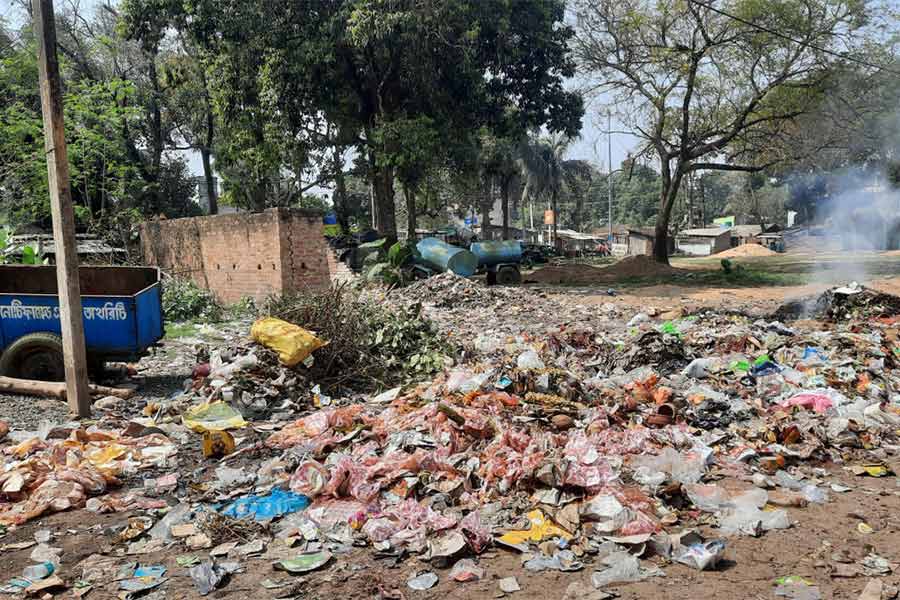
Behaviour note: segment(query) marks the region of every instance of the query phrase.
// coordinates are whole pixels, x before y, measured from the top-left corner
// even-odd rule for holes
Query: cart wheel
[[[64,362],[61,336],[51,333],[33,333],[21,337],[8,347],[0,357],[0,374],[10,377],[56,382],[65,380]]]
[[[519,270],[513,267],[504,267],[497,271],[496,281],[500,285],[517,285],[521,283],[521,274]]]

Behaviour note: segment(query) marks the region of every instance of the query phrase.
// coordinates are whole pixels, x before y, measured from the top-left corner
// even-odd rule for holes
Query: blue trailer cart
[[[159,269],[147,267],[81,267],[79,271],[82,298],[84,327],[89,368],[95,372],[101,370],[104,362],[136,360],[164,336]],[[0,375],[50,381],[63,381],[64,375],[56,269],[52,266],[10,266],[0,266]]]
[[[514,240],[488,241],[472,243],[470,249],[477,259],[479,269],[486,271],[487,285],[516,285],[521,283],[521,276],[520,265],[522,261],[522,248],[519,242]]]

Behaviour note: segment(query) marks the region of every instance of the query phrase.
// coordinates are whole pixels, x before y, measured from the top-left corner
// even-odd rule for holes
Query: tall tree
[[[576,0],[572,9],[579,25],[575,52],[584,70],[603,77],[598,89],[609,92],[623,110],[623,118],[644,142],[642,154],[654,154],[660,165],[661,183],[654,255],[658,262],[667,263],[669,221],[683,180],[689,172],[701,170],[761,170],[787,157],[768,154],[766,144],[770,136],[782,133],[816,101],[814,92],[840,60],[822,49],[845,49],[857,46],[866,21],[867,3],[856,0],[807,0],[789,3],[771,0]]]
[[[300,166],[318,146],[318,137],[306,135],[322,118],[353,134],[355,148],[368,159],[379,231],[388,236],[395,235],[394,186],[399,155],[406,153],[405,141],[391,134],[401,123],[426,124],[445,143],[467,145],[483,124],[498,130],[506,126],[506,106],[516,106],[519,123],[573,134],[580,129],[581,97],[564,89],[564,79],[575,74],[567,43],[573,31],[564,24],[564,0],[347,0],[337,1],[303,0],[286,4],[263,0],[128,0],[152,7],[186,23],[196,41],[215,60],[208,68],[216,70],[214,98],[224,128],[231,128],[230,138],[247,140],[235,153],[220,152],[219,162],[255,161],[267,167],[281,159],[296,172],[296,165],[283,159],[291,155]],[[252,162],[243,170],[253,172]]]

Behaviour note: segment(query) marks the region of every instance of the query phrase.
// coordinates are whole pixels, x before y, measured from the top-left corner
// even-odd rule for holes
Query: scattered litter
[[[274,563],[273,566],[276,570],[286,571],[293,574],[304,573],[319,569],[327,564],[332,558],[332,554],[326,551],[300,555],[296,558],[283,560]]]
[[[413,590],[422,591],[430,589],[438,583],[438,577],[435,573],[428,571],[411,578],[407,582],[407,586]]]
[[[516,578],[514,577],[507,577],[505,578],[501,578],[498,583],[501,591],[508,594],[516,592],[522,590]]]

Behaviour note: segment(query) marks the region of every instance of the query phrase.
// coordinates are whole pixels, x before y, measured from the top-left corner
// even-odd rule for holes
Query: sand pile
[[[757,243],[747,243],[717,254],[714,256],[722,258],[747,257],[770,256],[778,255],[777,253]]]
[[[627,257],[614,264],[607,267],[597,267],[581,264],[566,264],[549,266],[538,270],[527,276],[527,281],[532,282],[553,284],[578,285],[610,284],[625,279],[661,277],[685,273],[685,271],[657,263],[652,257],[640,255]]]

